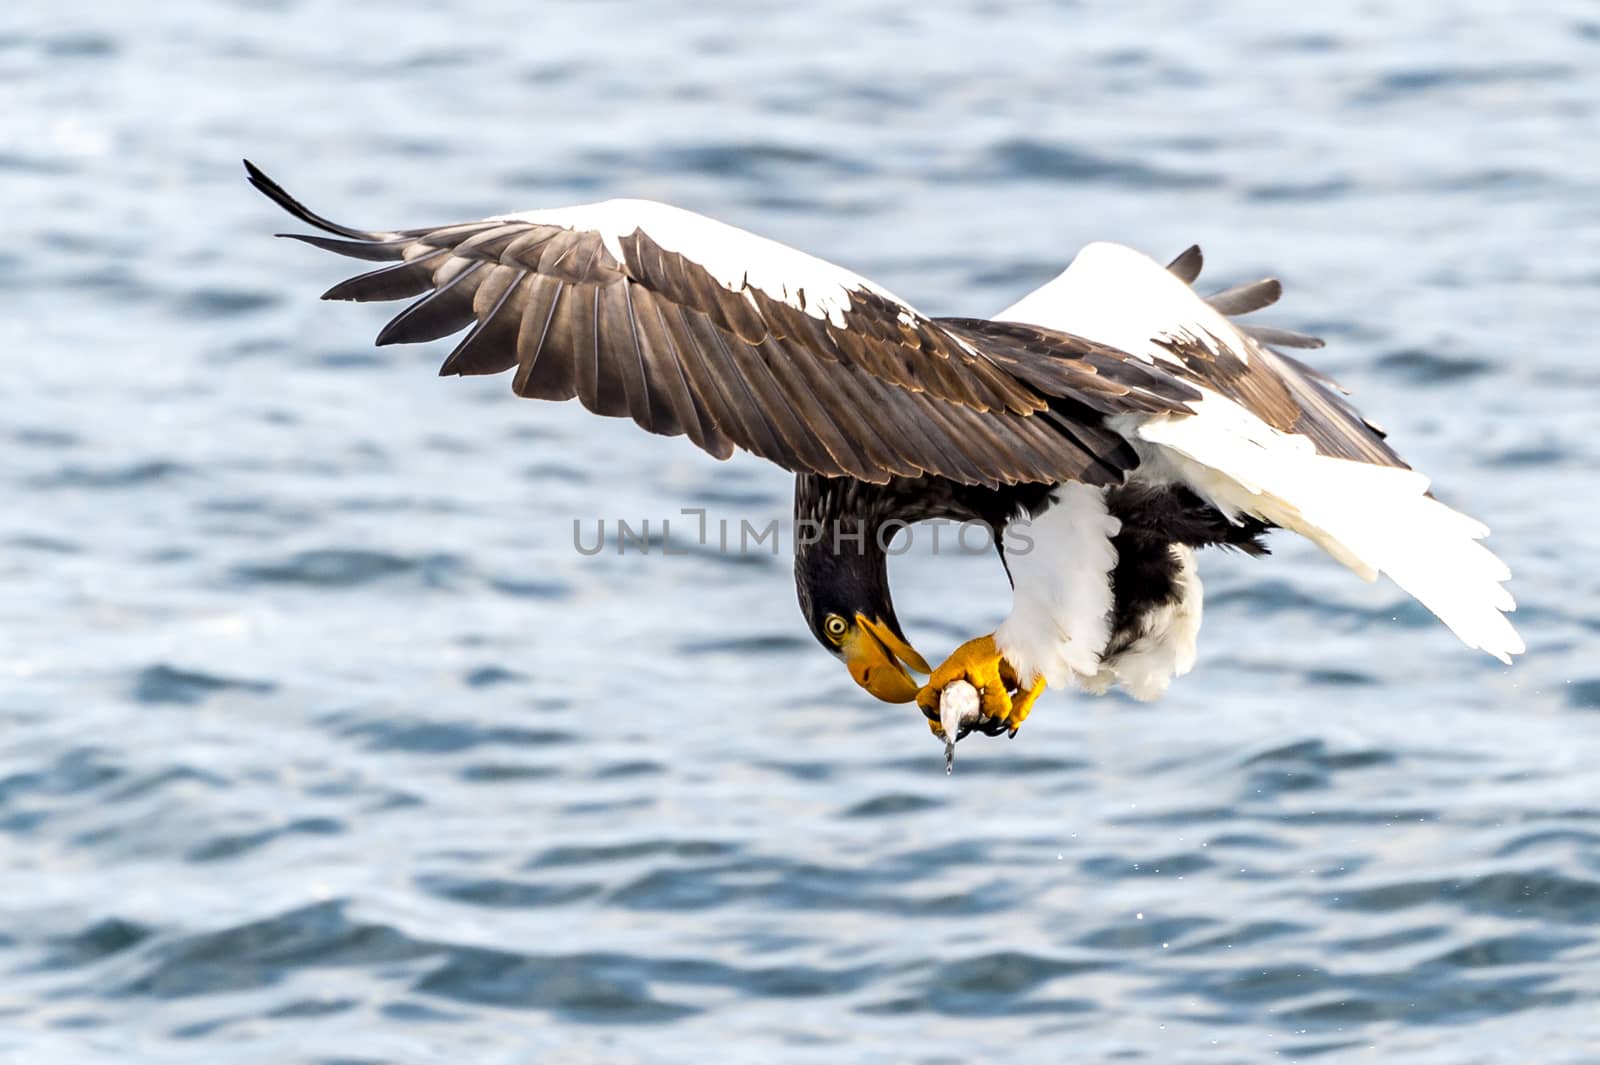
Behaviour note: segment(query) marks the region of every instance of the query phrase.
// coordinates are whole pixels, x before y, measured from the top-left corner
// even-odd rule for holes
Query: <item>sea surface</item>
[[[1600,8],[1593,3],[1181,3],[692,5],[338,0],[67,4],[20,0],[0,21],[0,1061],[8,1065],[361,1065],[427,1063],[1369,1062],[1448,1065],[1600,1063]],[[853,267],[933,313],[987,315],[1061,269],[1085,242],[1113,238],[1166,258],[1199,241],[1215,287],[1277,273],[1289,293],[1263,320],[1327,337],[1314,362],[1339,377],[1446,500],[1486,520],[1511,567],[1528,654],[1512,669],[1468,651],[1389,583],[1368,585],[1284,535],[1270,560],[1207,556],[1202,662],[1158,704],[1050,693],[1017,738],[963,742],[952,777],[915,709],[874,704],[814,642],[797,614],[788,559],[763,550],[582,554],[573,524],[671,519],[690,506],[735,529],[787,516],[789,477],[747,456],[726,463],[575,408],[514,399],[507,378],[437,379],[448,346],[372,348],[391,308],[317,302],[356,265],[270,235],[295,225],[244,183],[246,155],[323,213],[359,226],[407,227],[621,195],[659,198],[713,214]],[[934,659],[1002,617],[1010,599],[997,562],[919,547],[894,562],[897,603],[915,642]]]

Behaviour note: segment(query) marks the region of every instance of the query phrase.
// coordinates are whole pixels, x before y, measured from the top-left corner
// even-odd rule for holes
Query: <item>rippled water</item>
[[[1583,1062],[1600,1060],[1600,694],[1596,402],[1600,397],[1600,14],[1591,3],[1412,5],[1335,2],[1285,13],[1232,4],[698,7],[307,2],[24,4],[0,16],[1,333],[8,353],[0,404],[0,1061],[84,1063],[1250,1061]],[[934,313],[986,314],[1053,273],[1087,240],[1113,238],[1164,256],[1201,241],[1216,285],[1277,271],[1290,290],[1274,321],[1331,339],[1319,355],[1452,501],[1487,519],[1513,568],[1530,654],[1512,670],[1467,652],[1389,585],[1368,586],[1286,539],[1271,561],[1210,557],[1202,666],[1158,705],[1051,695],[1016,740],[965,742],[953,778],[915,712],[869,703],[804,632],[782,558],[579,556],[572,520],[670,515],[685,504],[760,523],[787,512],[788,478],[750,459],[724,463],[577,410],[513,400],[504,379],[436,379],[442,352],[369,348],[384,310],[315,302],[346,265],[267,235],[289,223],[243,184],[246,154],[327,213],[360,225],[405,226],[619,194],[658,197],[717,214],[857,267]],[[997,564],[916,553],[896,563],[902,617],[930,655],[995,622],[1008,600]]]

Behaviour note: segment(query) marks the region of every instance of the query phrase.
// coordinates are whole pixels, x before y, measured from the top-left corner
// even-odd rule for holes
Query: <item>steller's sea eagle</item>
[[[822,535],[797,540],[795,569],[800,607],[813,634],[864,689],[885,702],[918,702],[935,734],[953,744],[939,715],[940,692],[962,679],[978,691],[978,709],[960,728],[1014,733],[1046,685],[1153,698],[1194,665],[1202,602],[1194,549],[1216,545],[1264,555],[1263,534],[1276,527],[1302,534],[1368,581],[1382,572],[1441,619],[1465,643],[1507,662],[1525,646],[1503,613],[1513,610],[1506,565],[1479,543],[1488,529],[1432,497],[1427,478],[1406,465],[1331,379],[1277,349],[1321,345],[1299,334],[1240,326],[1229,319],[1274,303],[1282,289],[1270,278],[1203,298],[1192,289],[1202,258],[1193,246],[1167,266],[1110,242],[1087,245],[1064,272],[991,319],[929,317],[857,274],[751,233],[666,204],[622,199],[400,231],[358,231],[313,214],[247,160],[250,182],[290,214],[329,235],[286,235],[356,259],[393,263],[333,286],[323,298],[361,301],[417,298],[379,333],[378,345],[430,341],[468,329],[441,366],[440,375],[514,373],[516,395],[580,403],[663,435],[683,435],[719,459],[742,447],[796,474],[795,515]],[[1013,610],[994,632],[966,642],[935,670],[907,642],[890,599],[883,528],[932,518],[986,523],[1014,586]],[[1006,549],[1008,525],[1025,521],[1028,550]]]

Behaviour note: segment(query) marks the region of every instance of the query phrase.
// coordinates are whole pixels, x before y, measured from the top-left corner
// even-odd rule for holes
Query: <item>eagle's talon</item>
[[[1006,687],[997,679],[980,688],[980,707],[984,718],[999,721],[1003,721],[1009,718],[1012,712],[1012,702]]]
[[[1045,684],[1042,678],[1036,679],[1028,689],[1019,689],[1016,671],[1000,654],[991,634],[971,640],[961,646],[933,672],[928,682],[918,693],[917,702],[932,725],[936,736],[944,737],[943,727],[939,725],[941,694],[947,686],[962,679],[975,688],[979,695],[980,716],[974,721],[964,722],[960,735],[976,730],[993,737],[1007,731],[1014,736]]]
[[[997,736],[1011,729],[1004,721],[991,718],[984,718],[974,723],[968,727],[969,731],[976,731],[990,737]]]

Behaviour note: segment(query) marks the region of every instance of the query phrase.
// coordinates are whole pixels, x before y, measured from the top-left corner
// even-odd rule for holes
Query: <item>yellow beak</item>
[[[842,645],[850,673],[859,685],[881,701],[901,703],[913,701],[921,687],[908,673],[906,666],[925,674],[932,671],[925,659],[882,622],[857,613],[855,626]]]

